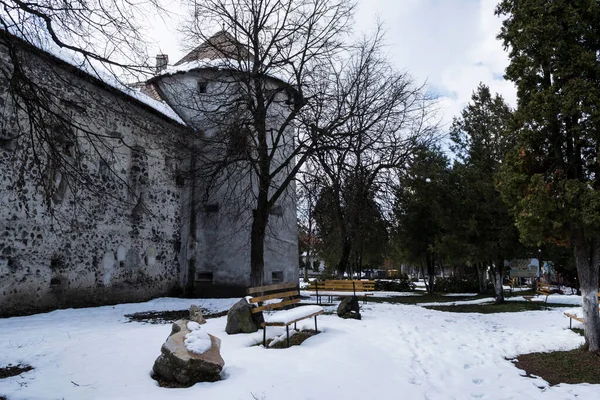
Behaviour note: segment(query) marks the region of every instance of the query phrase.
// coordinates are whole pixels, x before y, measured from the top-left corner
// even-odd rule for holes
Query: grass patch
[[[546,353],[534,353],[519,355],[515,364],[519,368],[525,370],[528,376],[538,376],[544,379],[551,385],[555,385],[560,383],[577,384],[581,383],[600,384],[600,355],[580,349],[569,351],[561,351]]]
[[[500,304],[489,303],[483,304],[475,304],[428,306],[423,307],[425,308],[440,311],[462,313],[477,313],[484,314],[501,313],[550,310],[553,307],[568,307],[570,305],[558,304],[535,303],[516,301],[511,301]]]
[[[153,324],[166,324],[174,322],[181,319],[189,319],[189,310],[185,310],[161,311],[162,312],[153,311],[130,314],[125,315],[130,321],[150,323]],[[205,319],[216,318],[227,315],[227,311],[215,313],[210,313],[206,310],[202,309],[202,314]]]
[[[22,373],[27,372],[34,369],[34,368],[28,365],[23,365],[21,364],[14,366],[10,364],[5,367],[0,367],[0,379],[2,379],[19,375]],[[1,396],[0,400],[2,400]]]
[[[435,302],[451,302],[487,298],[491,296],[490,294],[482,294],[474,296],[446,296],[442,294],[435,293],[433,294],[428,294],[409,296],[398,296],[384,297],[368,296],[368,302],[385,303],[411,304],[415,304]]]
[[[320,333],[319,331],[311,330],[303,330],[298,332],[290,337],[290,347],[293,346],[299,345],[307,339]],[[285,338],[281,341],[276,343],[270,348],[270,343],[275,339],[268,339],[266,343],[267,344],[267,348],[272,349],[280,349],[287,348],[287,341]]]
[[[584,335],[584,330],[581,328],[572,328],[571,330],[575,333],[583,337]]]

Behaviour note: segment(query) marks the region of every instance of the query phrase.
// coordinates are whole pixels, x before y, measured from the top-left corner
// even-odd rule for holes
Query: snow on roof
[[[182,125],[186,125],[176,112],[163,101],[156,100],[143,93],[137,89],[130,87],[124,84],[102,66],[95,66],[81,54],[68,49],[59,47],[55,42],[50,39],[44,39],[39,37],[23,39],[11,32],[15,38],[23,40],[30,45],[74,67],[84,73],[94,78],[132,98],[148,106],[172,120]]]
[[[207,58],[203,59],[194,60],[180,64],[169,66],[158,75],[149,81],[153,81],[158,78],[179,73],[183,73],[198,69],[214,69],[224,71],[232,71],[247,72],[252,70],[253,63],[248,60],[240,60],[225,58]],[[289,85],[290,78],[286,75],[284,71],[277,71],[270,69],[265,75],[270,78],[277,80],[287,85]]]

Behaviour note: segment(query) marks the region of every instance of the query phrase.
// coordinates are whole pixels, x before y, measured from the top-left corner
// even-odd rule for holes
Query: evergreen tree
[[[505,133],[513,113],[500,95],[493,96],[486,85],[480,84],[472,96],[472,100],[461,113],[460,117],[454,119],[450,134],[453,144],[453,148],[462,167],[462,182],[468,195],[464,205],[470,212],[466,225],[469,230],[466,238],[472,246],[471,262],[479,266],[480,279],[483,273],[483,266],[490,265],[493,269],[494,284],[496,293],[496,304],[504,301],[502,284],[504,268],[504,260],[512,258],[519,245],[518,236],[513,219],[496,188],[495,178],[504,157],[511,143],[511,138]]]
[[[598,311],[598,287],[600,256],[600,3],[596,0],[502,0],[495,13],[506,18],[499,36],[509,53],[510,63],[506,71],[506,77],[518,86],[518,103],[513,130],[518,136],[518,146],[509,155],[508,162],[503,170],[500,186],[505,199],[510,205],[522,238],[532,244],[550,242],[573,248],[583,299],[583,310],[585,322],[585,337],[590,351],[600,352],[600,317]]]
[[[431,294],[434,289],[435,265],[440,260],[439,245],[440,241],[446,232],[445,218],[450,214],[446,196],[449,173],[449,162],[447,158],[438,147],[433,146],[429,148],[423,146],[415,152],[405,171],[400,174],[399,183],[396,193],[396,200],[394,212],[395,225],[393,242],[403,261],[425,266],[429,278],[426,283],[427,289]]]

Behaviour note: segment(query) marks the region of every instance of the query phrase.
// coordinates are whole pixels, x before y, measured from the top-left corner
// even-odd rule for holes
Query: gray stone
[[[228,312],[227,316],[226,333],[230,334],[247,333],[255,332],[260,328],[260,324],[264,321],[262,313],[252,314],[251,309],[252,307],[245,298],[234,304]]]
[[[187,328],[187,320],[178,320],[173,324],[171,333],[161,348],[161,354],[154,363],[153,370],[155,378],[185,386],[190,386],[198,382],[211,382],[221,380],[220,373],[224,365],[224,361],[220,353],[220,339],[209,334],[212,342],[212,346],[209,350],[202,354],[196,354],[188,351],[184,343],[185,337],[190,332]]]
[[[360,310],[358,301],[357,297],[352,296],[350,297],[345,297],[340,303],[338,307],[337,312],[338,316],[345,319],[356,319],[360,320],[361,318]]]
[[[199,324],[205,324],[206,322],[202,314],[201,308],[200,307],[195,305],[191,305],[189,311],[189,320],[192,321],[196,322]]]

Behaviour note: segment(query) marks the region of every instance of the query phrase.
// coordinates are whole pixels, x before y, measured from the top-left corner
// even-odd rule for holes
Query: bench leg
[[[570,324],[569,325],[569,329],[572,329],[572,320],[573,319],[569,318]]]
[[[267,326],[263,327],[263,347],[266,347],[266,327]]]
[[[298,323],[294,322],[294,330],[297,330],[297,324]]]
[[[315,332],[318,332],[317,327],[317,317],[316,315],[314,316],[315,322]]]
[[[289,331],[289,325],[286,326],[287,343],[287,345],[288,349],[290,346]]]

